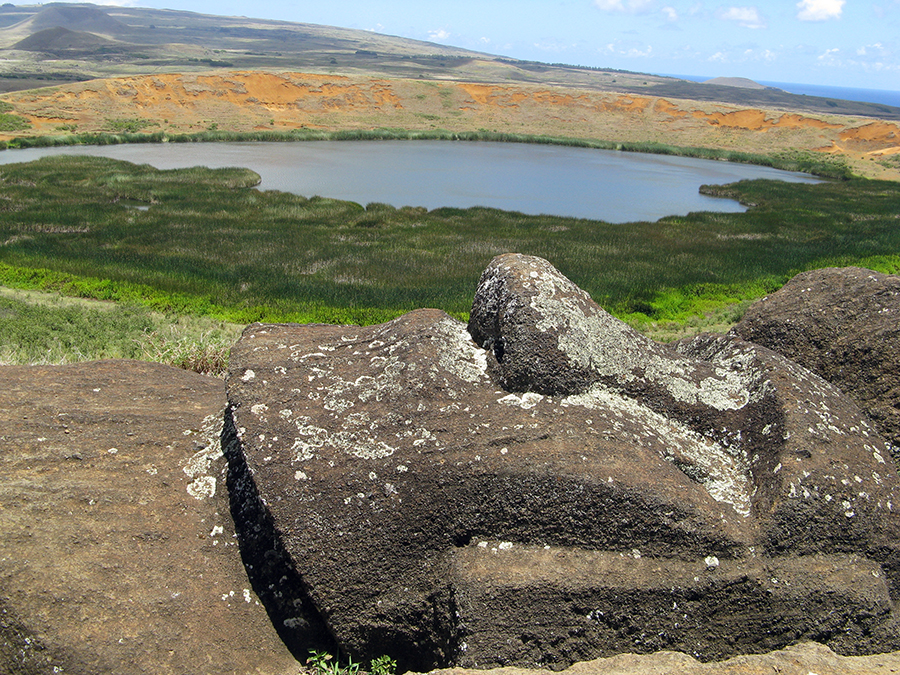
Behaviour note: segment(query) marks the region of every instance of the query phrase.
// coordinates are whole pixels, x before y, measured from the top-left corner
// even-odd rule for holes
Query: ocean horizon
[[[753,80],[760,84],[780,89],[793,94],[813,96],[835,99],[881,104],[900,107],[900,91],[815,85],[758,80]],[[681,75],[667,74],[666,76],[697,82],[702,82],[713,78],[706,76]]]

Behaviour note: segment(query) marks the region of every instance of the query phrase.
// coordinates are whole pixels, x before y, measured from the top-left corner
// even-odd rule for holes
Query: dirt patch
[[[692,115],[697,119],[706,121],[713,125],[718,125],[755,131],[763,131],[777,127],[792,129],[802,129],[806,128],[819,129],[845,129],[844,125],[825,122],[825,121],[796,114],[783,114],[775,117],[770,112],[754,109],[748,109],[722,113],[722,112],[709,114],[699,110],[692,111]]]

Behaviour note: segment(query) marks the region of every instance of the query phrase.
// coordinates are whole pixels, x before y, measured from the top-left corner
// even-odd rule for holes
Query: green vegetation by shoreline
[[[125,358],[155,361],[209,375],[222,376],[226,369],[230,349],[243,327],[208,318],[159,314],[141,306],[68,297],[57,294],[11,289],[0,285],[0,364],[62,364],[80,361],[113,358]]]
[[[173,317],[194,316],[241,325],[254,321],[374,324],[419,307],[438,307],[465,320],[480,273],[495,254],[513,251],[545,257],[614,314],[643,330],[671,337],[712,324],[726,326],[737,319],[748,302],[776,289],[798,272],[816,267],[858,265],[889,273],[900,273],[900,183],[853,178],[811,185],[757,180],[703,189],[753,205],[746,213],[697,213],[626,224],[516,213],[483,208],[398,208],[255,190],[259,177],[249,169],[183,169],[166,171],[99,157],[58,156],[0,168],[0,285],[110,301]],[[0,313],[23,317],[23,310],[8,307]],[[160,333],[159,325],[139,328],[139,333]]]
[[[255,142],[419,140],[506,142],[563,146],[629,152],[678,156],[760,165],[782,170],[808,173],[825,178],[848,180],[853,174],[845,159],[841,156],[803,151],[763,154],[704,147],[683,147],[654,142],[618,142],[590,139],[483,131],[471,132],[454,132],[442,129],[416,131],[396,128],[382,128],[367,130],[324,131],[300,128],[289,131],[236,132],[215,130],[178,134],[160,131],[123,133],[78,133],[15,138],[8,141],[0,141],[0,150],[81,145],[113,145],[131,143]],[[128,121],[118,120],[118,127],[129,128]],[[132,126],[138,126],[142,120],[135,119]]]

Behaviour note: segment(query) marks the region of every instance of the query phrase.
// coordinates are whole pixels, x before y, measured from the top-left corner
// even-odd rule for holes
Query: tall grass
[[[160,315],[138,306],[113,303],[66,302],[59,296],[44,294],[38,296],[19,294],[20,297],[0,297],[0,364],[62,364],[79,361],[109,358],[130,358],[154,361],[213,376],[222,376],[226,372],[229,351],[238,334],[238,327],[202,320],[188,320],[172,315]]]
[[[798,271],[828,265],[867,264],[883,271],[896,271],[900,262],[900,184],[858,179],[808,185],[764,180],[742,181],[723,190],[753,207],[746,213],[696,213],[649,222],[615,224],[582,219],[527,215],[484,208],[397,208],[247,189],[259,180],[251,171],[195,169],[163,171],[104,158],[59,156],[0,169],[0,284],[36,288],[148,307],[163,312],[209,316],[244,324],[255,320],[370,324],[385,321],[413,308],[433,306],[465,318],[480,274],[493,255],[513,251],[545,257],[609,310],[636,323],[678,321],[740,303],[774,290]]]

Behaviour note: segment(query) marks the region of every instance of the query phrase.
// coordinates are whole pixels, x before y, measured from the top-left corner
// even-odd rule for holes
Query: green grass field
[[[52,293],[14,289],[0,286],[0,364],[61,364],[79,361],[112,358],[126,358],[156,361],[206,374],[220,376],[225,373],[230,348],[244,327],[204,317],[164,315],[139,306],[67,297]]]
[[[510,251],[543,256],[615,314],[644,329],[668,330],[666,324],[729,324],[750,300],[774,290],[799,271],[824,266],[857,264],[892,273],[900,272],[900,184],[852,178],[813,185],[757,180],[708,190],[755,205],[746,213],[695,213],[648,223],[613,224],[581,219],[526,215],[484,208],[432,210],[346,202],[251,189],[259,178],[247,169],[195,169],[163,171],[104,158],[52,157],[25,164],[4,166],[0,172],[0,285],[37,289],[142,307],[173,316],[201,316],[242,325],[256,320],[366,324],[380,322],[417,307],[438,307],[465,319],[481,272],[493,256]],[[131,309],[115,322],[141,321]],[[137,332],[147,335],[157,329],[146,325]]]

